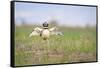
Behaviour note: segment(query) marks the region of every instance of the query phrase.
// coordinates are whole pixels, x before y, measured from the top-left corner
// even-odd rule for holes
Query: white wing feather
[[[51,31],[51,32],[58,29],[56,28],[58,27],[53,27],[48,30]]]
[[[33,36],[37,36],[41,34],[39,33],[44,29],[42,29],[38,27],[37,27],[30,33],[29,37]]]
[[[44,29],[37,27],[34,29],[34,31],[39,32],[40,32]]]
[[[51,35],[59,35],[63,36],[63,33],[58,31],[54,31],[56,32],[51,32]]]
[[[62,35],[63,37],[63,33],[57,30],[59,29],[56,27],[54,27],[49,29],[51,35]]]

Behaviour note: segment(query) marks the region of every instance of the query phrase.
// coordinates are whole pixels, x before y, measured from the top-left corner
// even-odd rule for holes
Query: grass
[[[94,28],[66,28],[68,27],[64,28],[61,28],[61,32],[62,30],[64,34],[64,36],[52,36],[49,38],[49,42],[43,41],[41,37],[38,36],[29,38],[29,34],[30,34],[33,28],[34,27],[28,26],[16,26],[15,35],[15,64],[16,66],[29,65],[47,64],[62,63],[79,62],[85,62],[92,61],[96,61],[96,29]]]

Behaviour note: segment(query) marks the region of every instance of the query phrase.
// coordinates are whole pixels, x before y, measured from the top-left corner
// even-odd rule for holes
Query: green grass
[[[28,26],[16,26],[15,35],[15,64],[16,66],[25,65],[29,65],[46,64],[63,63],[78,62],[95,61],[96,61],[96,32],[95,28],[85,29],[87,28],[67,28],[67,27],[61,30],[64,32],[64,36],[52,36],[49,38],[49,42],[47,41],[43,41],[41,37],[38,36],[29,38],[29,34],[30,34],[33,28],[34,27]]]

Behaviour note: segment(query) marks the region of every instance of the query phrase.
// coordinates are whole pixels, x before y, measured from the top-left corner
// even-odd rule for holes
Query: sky
[[[48,22],[52,20],[56,20],[59,25],[75,26],[84,26],[88,24],[91,25],[95,25],[96,23],[96,7],[82,6],[69,5],[65,5],[49,4],[33,3],[17,2],[15,4],[15,23],[17,24],[21,24],[22,22],[23,21],[24,21],[28,24],[41,24],[46,21]]]

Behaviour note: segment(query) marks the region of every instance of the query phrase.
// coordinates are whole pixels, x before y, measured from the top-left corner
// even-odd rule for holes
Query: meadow
[[[96,61],[96,29],[95,27],[85,28],[87,27],[83,28],[77,27],[70,28],[72,27],[59,27],[59,28],[63,33],[65,35],[61,36],[52,36],[49,38],[49,42],[48,44],[45,40],[44,42],[43,39],[39,36],[34,36],[30,38],[29,35],[31,33],[35,26],[34,27],[32,26],[16,26],[15,29],[15,65],[17,66],[30,65],[47,64],[64,63],[81,62],[85,62]]]

